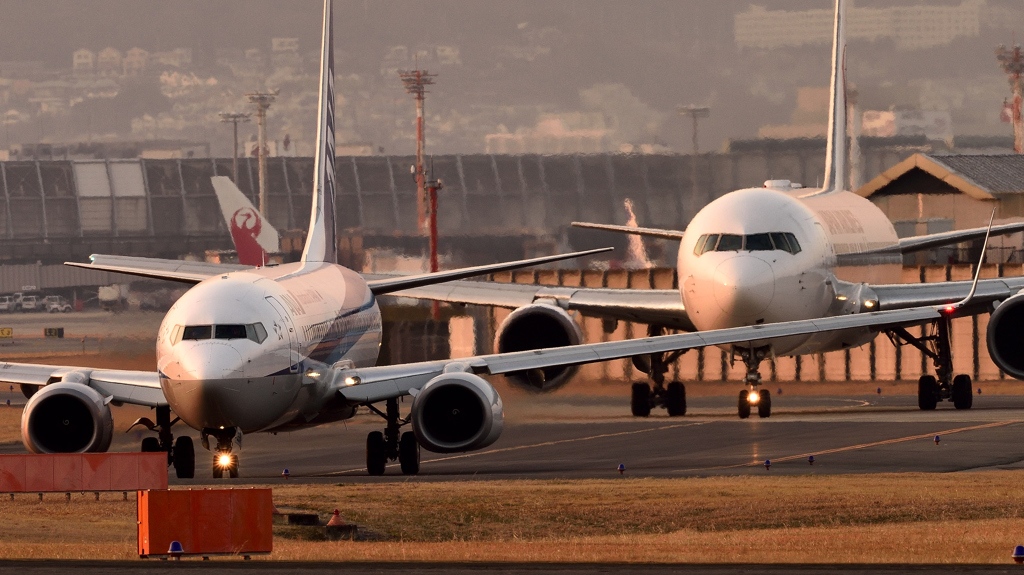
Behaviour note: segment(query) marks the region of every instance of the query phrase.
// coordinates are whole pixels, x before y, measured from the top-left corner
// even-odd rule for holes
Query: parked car
[[[11,312],[15,311],[16,305],[13,296],[0,296],[0,312]]]
[[[21,298],[20,305],[20,311],[30,312],[41,311],[44,309],[43,303],[36,295],[26,295]]]
[[[42,304],[47,312],[52,313],[65,313],[73,311],[73,307],[65,297],[57,295],[51,295],[44,298]]]

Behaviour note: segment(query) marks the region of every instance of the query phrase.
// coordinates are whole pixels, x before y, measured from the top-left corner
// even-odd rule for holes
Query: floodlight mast
[[[269,221],[268,212],[269,210],[266,185],[266,157],[267,153],[266,130],[266,119],[267,111],[279,92],[275,90],[268,92],[257,91],[245,95],[256,108],[256,114],[258,126],[259,192],[259,208],[260,214],[264,221]]]

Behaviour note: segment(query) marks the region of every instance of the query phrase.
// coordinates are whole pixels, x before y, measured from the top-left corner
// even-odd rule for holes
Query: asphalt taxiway
[[[693,397],[687,416],[672,419],[656,411],[648,418],[629,417],[627,399],[619,397],[567,396],[539,396],[514,398],[506,407],[506,425],[500,440],[484,450],[458,454],[436,454],[423,451],[421,473],[413,478],[402,475],[395,462],[382,477],[368,477],[363,464],[366,433],[382,428],[382,420],[367,413],[349,421],[291,433],[245,435],[240,452],[242,482],[366,482],[403,480],[426,481],[461,479],[567,479],[620,477],[617,467],[622,463],[625,476],[662,477],[757,474],[824,474],[902,472],[952,472],[973,470],[1024,468],[1024,396],[992,395],[976,396],[973,410],[957,411],[944,402],[935,411],[923,412],[916,407],[916,396],[809,397],[773,397],[774,409],[771,418],[738,420],[732,397]],[[199,447],[195,481],[171,479],[172,484],[209,483],[210,454]],[[133,450],[141,435],[120,433],[112,449]],[[289,470],[289,479],[282,478],[283,469]]]

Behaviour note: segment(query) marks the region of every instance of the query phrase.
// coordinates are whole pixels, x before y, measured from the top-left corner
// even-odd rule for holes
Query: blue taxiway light
[[[937,434],[934,438],[934,443],[937,445],[939,445],[940,441],[940,436],[938,435]]]
[[[815,461],[815,459],[813,455],[811,455],[808,457],[808,461],[810,465],[813,465]]]
[[[1024,563],[1024,545],[1017,545],[1014,550],[1012,556],[1011,556],[1014,561],[1019,564]]]
[[[770,470],[771,465],[771,461],[767,459],[766,459],[764,463],[766,470]]]
[[[620,475],[624,474],[625,468],[624,464],[620,463],[617,467],[617,469],[620,474]]]

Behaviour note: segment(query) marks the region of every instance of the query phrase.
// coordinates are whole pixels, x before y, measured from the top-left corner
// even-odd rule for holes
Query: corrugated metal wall
[[[129,276],[60,265],[43,265],[30,264],[26,265],[8,265],[0,266],[0,293],[11,293],[21,291],[27,286],[35,286],[38,290],[43,290],[70,287],[109,285],[116,283],[121,283],[133,280]]]

